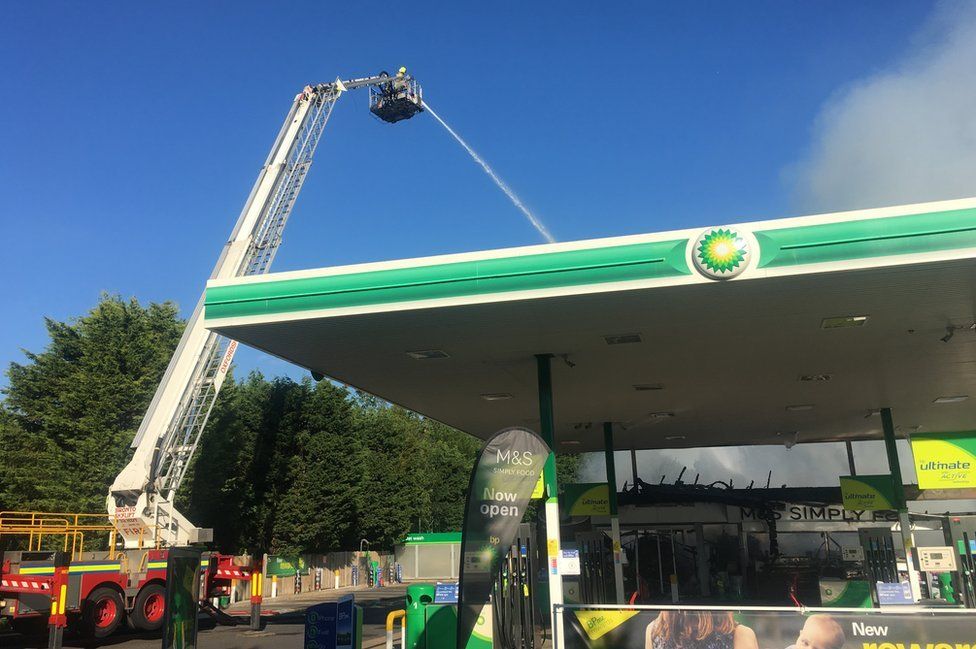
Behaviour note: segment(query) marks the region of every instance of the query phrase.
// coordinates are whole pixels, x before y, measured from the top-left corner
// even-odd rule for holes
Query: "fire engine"
[[[108,515],[0,512],[0,543],[15,536],[26,549],[4,552],[0,574],[0,615],[13,618],[42,617],[52,612],[56,550],[71,556],[63,613],[95,637],[107,637],[125,620],[139,630],[158,630],[164,618],[167,548],[212,542],[212,530],[196,527],[174,507],[174,498],[185,476],[238,345],[203,327],[203,297],[193,312],[132,443],[133,457],[112,483],[106,500]],[[392,124],[423,112],[422,90],[417,82],[402,68],[396,73],[306,86],[295,98],[231,234],[211,274],[211,280],[267,273],[281,242],[283,230],[308,173],[316,147],[335,104],[343,93],[357,88],[368,87],[370,111],[381,120]],[[229,594],[234,580],[251,581],[251,571],[236,557],[212,553],[204,556],[202,594],[207,599]],[[89,549],[96,540],[108,549]]]

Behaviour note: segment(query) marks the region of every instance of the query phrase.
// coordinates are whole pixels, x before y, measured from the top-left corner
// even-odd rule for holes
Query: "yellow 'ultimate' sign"
[[[844,508],[851,511],[871,511],[896,509],[892,477],[888,475],[862,475],[860,476],[840,476],[840,484]]]
[[[976,431],[952,433],[929,433],[912,435],[911,443],[919,489],[955,489],[976,487]]]

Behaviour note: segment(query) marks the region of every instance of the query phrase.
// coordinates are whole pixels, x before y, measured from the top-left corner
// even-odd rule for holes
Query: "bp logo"
[[[703,232],[695,242],[692,254],[694,265],[705,276],[714,279],[727,279],[739,275],[747,266],[751,257],[749,242],[739,233],[729,228],[715,228]]]

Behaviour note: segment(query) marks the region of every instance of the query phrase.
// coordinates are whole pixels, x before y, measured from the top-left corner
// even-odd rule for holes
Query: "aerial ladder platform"
[[[127,548],[181,545],[212,540],[212,531],[193,526],[174,506],[174,497],[185,477],[214,404],[232,362],[238,344],[206,330],[203,325],[203,300],[201,296],[133,441],[134,457],[113,482],[107,500],[108,512]],[[307,86],[297,95],[234,228],[209,278],[216,279],[256,275],[268,272],[281,242],[282,234],[306,178],[317,146],[337,100],[346,92],[365,87],[369,89],[369,110],[384,122],[397,123],[423,111],[422,89],[403,67],[393,77],[385,72],[375,76]]]
[[[168,548],[212,541],[212,530],[197,527],[174,507],[174,498],[185,477],[235,353],[238,344],[204,329],[202,295],[193,311],[133,441],[133,456],[111,485],[106,501],[107,515],[0,511],[0,542],[10,541],[17,549],[0,555],[0,616],[16,618],[47,616],[54,586],[56,554],[72,562],[63,608],[96,638],[110,635],[126,617],[136,628],[153,632],[162,624]],[[283,231],[307,176],[319,141],[337,101],[346,92],[367,87],[370,112],[385,123],[397,123],[423,111],[422,89],[402,67],[395,73],[310,85],[297,94],[234,227],[213,268],[210,279],[239,277],[267,273],[281,243]],[[203,559],[204,583],[202,591],[204,599],[230,595],[234,582],[251,581],[253,566],[240,565],[239,558],[207,552]],[[107,546],[107,550],[94,550],[92,544]],[[207,612],[222,617],[213,606]]]

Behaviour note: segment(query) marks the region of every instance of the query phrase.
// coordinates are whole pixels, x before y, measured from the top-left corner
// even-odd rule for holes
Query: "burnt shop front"
[[[848,510],[840,505],[780,503],[764,508],[711,503],[619,505],[622,574],[627,602],[676,605],[736,603],[746,605],[818,607],[822,606],[869,607],[878,605],[872,582],[882,581],[900,584],[908,577],[898,513],[893,510]],[[564,574],[564,590],[567,603],[615,603],[614,597],[609,518],[599,516],[573,517],[562,526],[563,547],[579,556],[579,575]],[[948,546],[951,540],[950,519],[941,516],[911,515],[912,534],[917,548]],[[922,578],[923,599],[961,605],[966,601],[965,586],[942,583],[937,572]],[[973,525],[973,517],[954,517]]]

